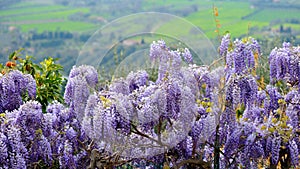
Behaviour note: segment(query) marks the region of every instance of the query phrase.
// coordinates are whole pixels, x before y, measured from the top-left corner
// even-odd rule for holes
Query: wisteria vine
[[[41,103],[35,101],[36,91],[36,84],[33,77],[14,70],[0,76],[0,168],[6,169],[11,168],[121,168],[226,168],[275,168],[279,166],[283,168],[299,167],[300,142],[299,138],[300,130],[299,124],[300,110],[300,47],[295,47],[288,43],[283,43],[283,47],[273,49],[269,57],[270,71],[270,84],[261,84],[256,73],[257,63],[261,53],[259,44],[253,37],[232,41],[229,33],[222,38],[219,52],[225,61],[225,66],[213,69],[209,66],[200,66],[193,64],[191,52],[187,49],[175,50],[170,49],[162,40],[155,42],[150,46],[150,57],[153,63],[158,63],[158,75],[155,81],[151,81],[148,73],[143,70],[132,72],[126,77],[113,80],[109,86],[105,88],[99,87],[98,74],[96,69],[90,66],[74,66],[69,75],[64,95],[65,104],[54,102],[47,106],[46,112],[43,113]],[[22,101],[25,95],[30,101]]]

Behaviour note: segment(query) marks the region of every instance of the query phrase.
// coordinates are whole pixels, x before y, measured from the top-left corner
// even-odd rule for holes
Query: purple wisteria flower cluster
[[[299,47],[294,47],[288,43],[284,43],[282,48],[275,48],[271,53],[269,58],[271,83],[263,86],[257,81],[256,72],[257,60],[260,55],[259,43],[253,38],[238,39],[232,42],[229,33],[223,37],[219,51],[221,56],[225,58],[226,65],[213,70],[208,66],[200,66],[193,64],[191,52],[187,49],[179,50],[172,50],[161,40],[153,43],[150,47],[150,57],[152,61],[159,64],[157,79],[153,78],[144,70],[129,73],[127,77],[115,79],[107,87],[99,88],[98,74],[96,69],[90,66],[74,66],[69,75],[64,95],[65,104],[54,102],[48,106],[44,114],[41,104],[34,100],[35,94],[35,80],[30,76],[17,71],[12,71],[0,78],[0,168],[23,168],[122,168],[265,168],[275,168],[279,166],[286,168],[299,167],[300,139],[299,141],[300,93],[299,87],[300,64]],[[24,94],[33,99],[26,102],[21,101]],[[291,84],[282,89],[278,82]],[[184,59],[190,65],[182,64]]]
[[[1,92],[0,99],[0,113],[7,111],[11,111],[18,108],[23,102],[22,100],[22,96],[26,94],[27,94],[29,98],[35,98],[36,92],[36,85],[35,81],[31,75],[25,75],[21,72],[17,70],[12,70],[14,71],[11,71],[7,74],[0,77],[0,94]]]
[[[30,100],[24,103],[18,102],[21,106],[13,110],[7,110],[0,114],[0,155],[0,168],[11,168],[15,169],[32,168],[46,168],[50,167],[59,168],[85,168],[88,164],[89,157],[87,155],[88,151],[85,141],[89,141],[85,134],[81,129],[81,124],[79,120],[77,105],[69,103],[69,108],[58,102],[54,102],[47,107],[46,113],[42,113],[42,107],[39,102]],[[24,82],[21,81],[23,76],[24,79],[29,77],[28,75],[24,75],[20,72],[16,71],[11,71],[9,74],[1,77],[1,81],[13,79],[15,79],[12,84],[7,85],[6,89],[14,88],[10,91],[15,91],[27,89],[28,95],[34,99],[35,93],[35,80],[32,78]],[[85,66],[84,68],[80,67],[73,68],[73,72],[79,70],[77,75],[74,73],[70,79],[76,76],[80,76],[77,80],[84,82],[85,79],[87,85],[95,86],[97,82],[98,76],[94,77],[96,70],[91,67]],[[80,91],[78,92],[78,87],[72,88],[67,91],[76,92],[80,95]],[[10,103],[16,107],[15,102]],[[20,99],[22,98],[16,97],[13,99]],[[78,101],[78,99],[74,99],[71,101]],[[64,93],[68,97],[68,92]],[[19,78],[15,78],[17,74]]]
[[[300,88],[300,83],[299,85],[300,77],[300,59],[299,55],[300,51],[300,46],[296,47],[291,46],[291,44],[287,42],[284,42],[282,48],[276,48],[271,51],[270,58],[269,57],[270,65],[270,77],[272,81],[281,80],[286,80],[290,85],[295,86],[293,85],[298,85],[298,88]]]
[[[77,120],[73,118],[69,108],[65,108],[62,104],[56,102],[48,106],[47,113],[42,113],[42,105],[36,101],[28,101],[15,110],[1,115],[0,120],[0,130],[1,135],[0,142],[1,146],[0,151],[1,156],[0,161],[0,168],[15,168],[19,169],[28,168],[37,168],[50,167],[50,166],[59,168],[73,168],[84,167],[88,165],[86,162],[88,158],[86,155],[87,152],[80,149],[80,140],[85,140],[85,136],[80,131],[80,124]]]

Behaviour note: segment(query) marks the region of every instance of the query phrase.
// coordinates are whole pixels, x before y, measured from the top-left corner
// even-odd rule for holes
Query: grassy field
[[[272,8],[266,8],[262,9],[258,8],[254,8],[249,2],[237,2],[219,1],[215,1],[214,3],[206,1],[197,2],[200,8],[197,12],[192,13],[184,18],[186,19],[198,27],[210,38],[215,38],[218,34],[215,32],[216,28],[216,24],[215,19],[213,15],[213,5],[218,8],[219,16],[215,18],[218,20],[221,25],[220,32],[221,35],[226,32],[229,31],[233,37],[238,37],[242,35],[249,35],[255,37],[261,36],[256,34],[249,34],[249,29],[254,27],[261,28],[268,26],[272,27],[275,21],[279,21],[283,22],[287,19],[293,19],[291,18],[299,19],[299,10],[294,9]],[[175,23],[167,23],[159,29],[168,30],[172,32],[177,32],[186,33],[187,30],[184,29],[184,25],[178,25],[178,27],[174,27]],[[184,6],[185,5],[195,3],[194,1],[186,2],[175,0],[176,1],[166,0],[164,3],[170,6],[170,7],[180,5]],[[299,30],[299,24],[289,24],[285,23],[284,26],[289,26],[295,29]],[[153,3],[155,2],[149,0],[148,5],[155,6],[159,6],[162,2],[158,3],[159,2]]]
[[[267,23],[261,22],[246,21],[241,18],[248,15],[256,10],[250,8],[250,4],[246,2],[217,2],[213,5],[218,8],[219,16],[215,19],[219,20],[221,25],[220,32],[222,34],[227,31],[230,31],[233,36],[238,36],[242,34],[247,34],[249,25],[254,26],[259,26],[261,27],[267,25]],[[213,38],[217,36],[216,29],[216,23],[212,11],[213,6],[210,2],[209,6],[207,2],[202,5],[207,7],[191,14],[185,18],[190,22],[200,28],[209,38]],[[168,25],[174,26],[177,23],[168,23],[163,26],[160,29],[183,33],[187,33],[187,30],[184,29],[184,25],[179,25],[178,23],[178,27],[170,28]]]
[[[63,19],[67,20],[69,15],[79,12],[85,13],[90,11],[89,10],[88,8],[79,8],[77,9],[64,9],[57,11],[59,10],[51,11],[52,10],[47,11],[43,11],[39,13],[40,12],[29,13],[24,15],[20,15],[13,17],[12,17],[8,19],[3,21],[23,21],[40,20],[48,20]]]
[[[154,0],[144,0],[142,6],[142,11],[149,11],[157,9],[162,6],[169,11],[174,11],[191,7],[197,5],[198,11],[189,13],[190,14],[184,18],[198,27],[210,38],[214,38],[217,36],[216,29],[216,24],[212,12],[213,5],[218,8],[219,14],[217,18],[220,22],[221,26],[220,31],[220,35],[229,30],[233,37],[237,37],[248,33],[249,28],[254,27],[263,28],[261,27],[269,26],[272,21],[277,20],[282,20],[296,18],[299,14],[299,10],[293,9],[268,8],[260,9],[253,8],[249,2],[212,1],[199,1],[177,0],[166,0],[162,1]],[[39,32],[50,30],[55,30],[59,27],[61,30],[78,31],[90,30],[94,28],[99,27],[91,23],[70,21],[68,16],[78,13],[90,13],[90,8],[75,8],[41,2],[22,2],[0,11],[0,24],[14,25],[21,28],[23,32],[35,29]],[[158,29],[163,32],[168,32],[171,34],[186,34],[189,30],[185,29],[185,26],[180,23],[173,22],[172,22],[161,25]],[[299,29],[299,25],[292,25],[292,28]]]
[[[58,5],[38,3],[23,2],[23,3],[16,4],[6,9],[0,11],[0,23],[15,26],[20,28],[22,32],[27,32],[31,30],[35,30],[39,32],[48,31],[53,31],[59,29],[65,31],[82,31],[89,30],[93,29],[97,27],[97,25],[91,23],[74,21],[69,20],[69,16],[76,13],[88,13],[90,9],[88,8],[74,8]]]
[[[5,10],[1,10],[0,13],[0,17],[11,17],[9,18],[20,15],[25,15],[35,13],[41,13],[51,11],[57,10],[55,11],[64,10],[68,9],[68,8],[63,6],[57,5],[50,5],[52,6],[46,5],[37,5],[31,4],[33,5],[27,5],[23,7],[15,7],[9,8]]]
[[[268,8],[267,9],[263,9],[258,11],[252,15],[248,17],[247,16],[247,20],[252,20],[262,22],[270,22],[276,20],[293,19],[291,18],[299,19],[300,15],[299,14],[299,10],[293,9]]]
[[[66,21],[62,22],[54,22],[40,23],[22,24],[21,27],[22,31],[26,32],[31,30],[34,29],[38,30],[38,32],[41,32],[45,30],[50,31],[54,31],[58,29],[62,31],[84,31],[93,29],[97,28],[97,26],[93,24],[80,22]]]

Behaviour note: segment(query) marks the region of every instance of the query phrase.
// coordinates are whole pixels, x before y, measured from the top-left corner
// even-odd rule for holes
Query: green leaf
[[[16,51],[12,52],[9,56],[9,60],[13,60],[11,59],[16,55]]]

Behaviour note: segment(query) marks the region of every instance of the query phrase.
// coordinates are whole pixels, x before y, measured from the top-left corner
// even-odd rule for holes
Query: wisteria
[[[1,130],[1,138],[0,142],[1,146],[1,159],[0,168],[34,168],[38,166],[54,166],[57,161],[61,168],[75,168],[88,165],[84,161],[89,158],[86,155],[78,158],[78,154],[86,154],[80,150],[78,139],[84,141],[83,137],[80,139],[80,131],[79,124],[76,119],[71,117],[72,113],[60,103],[54,103],[48,106],[47,113],[43,114],[41,104],[35,101],[28,101],[12,112],[6,112],[5,114],[1,114],[0,120]],[[61,153],[64,157],[68,156],[68,161],[59,160],[61,157],[57,155]],[[69,149],[63,144],[70,144]],[[70,166],[73,159],[73,167]]]
[[[64,96],[65,101],[70,108],[72,109],[72,113],[74,113],[74,116],[80,121],[82,121],[86,104],[86,102],[89,96],[91,90],[95,88],[98,82],[98,75],[96,69],[90,66],[82,65],[84,66],[75,67],[71,70],[68,81],[65,91]]]
[[[26,75],[22,74],[22,72],[16,70],[12,70],[7,74],[1,77],[0,80],[0,94],[1,92],[0,99],[0,113],[7,111],[5,110],[11,111],[18,108],[23,102],[22,97],[23,95],[27,94],[29,98],[35,98],[36,92],[36,85],[35,81],[31,75]]]
[[[191,53],[187,48],[174,50],[170,49],[163,40],[155,42],[150,46],[150,57],[152,62],[158,65],[158,76],[154,78],[144,70],[129,73],[126,77],[115,79],[107,86],[99,89],[98,73],[96,69],[88,65],[74,66],[69,75],[64,95],[65,104],[55,101],[48,105],[44,113],[40,102],[36,101],[36,83],[32,76],[13,70],[0,77],[0,168],[91,168],[180,168],[275,168],[279,166],[283,168],[299,168],[299,161],[300,143],[299,139],[300,91],[299,87],[300,67],[299,47],[294,47],[289,43],[283,43],[283,48],[275,48],[269,56],[270,72],[270,84],[261,84],[256,74],[256,65],[261,54],[259,44],[254,38],[237,39],[232,42],[229,33],[223,37],[219,51],[225,62],[225,66],[213,69],[209,66],[193,64],[193,58]],[[24,97],[31,98],[23,102]]]
[[[278,88],[274,84],[279,80],[285,80],[290,83],[292,79],[298,81],[297,77],[289,74],[287,70],[298,70],[296,66],[290,69],[286,67],[290,64],[289,61],[293,62],[299,58],[297,51],[297,47],[293,47],[288,43],[283,44],[284,48],[278,50],[277,48],[272,51],[270,55],[270,74],[273,84],[267,85],[265,89],[261,89],[255,79],[255,74],[251,73],[255,65],[255,54],[259,54],[260,49],[257,42],[251,39],[247,41],[234,40],[233,49],[227,48],[227,52],[221,53],[226,56],[226,68],[228,88],[226,95],[228,102],[226,108],[228,113],[222,115],[226,123],[221,123],[221,133],[227,133],[227,138],[225,144],[225,154],[228,155],[227,151],[232,150],[230,146],[235,145],[242,148],[240,154],[238,151],[232,152],[235,156],[228,157],[229,160],[237,160],[247,168],[254,168],[253,163],[257,168],[259,158],[264,157],[270,157],[271,166],[276,166],[279,162],[283,166],[288,164],[290,159],[294,166],[298,165],[299,161],[293,158],[299,154],[299,150],[298,145],[292,141],[294,148],[288,148],[292,147],[288,140],[294,140],[299,137],[299,122],[299,111],[295,109],[300,105],[296,98],[298,94],[297,89],[292,88],[283,90],[290,90],[285,99]],[[252,123],[251,132],[245,132],[246,123]],[[241,127],[243,127],[237,130],[244,133],[237,137],[236,129]],[[251,149],[255,150],[254,157],[249,154]],[[235,165],[231,162],[227,162],[227,167]],[[222,42],[224,45],[227,40],[225,35]],[[242,157],[235,158],[240,155],[249,157],[247,158]],[[290,149],[288,151],[282,146]],[[234,114],[229,118],[230,114]],[[247,138],[245,141],[243,138]],[[249,145],[252,145],[250,149]]]
[[[269,58],[270,66],[270,77],[273,83],[275,80],[285,80],[287,81],[289,85],[293,86],[298,84],[298,88],[300,88],[299,84],[300,70],[300,59],[299,55],[300,47],[294,47],[290,45],[292,44],[284,42],[282,48],[276,48],[272,50]]]

